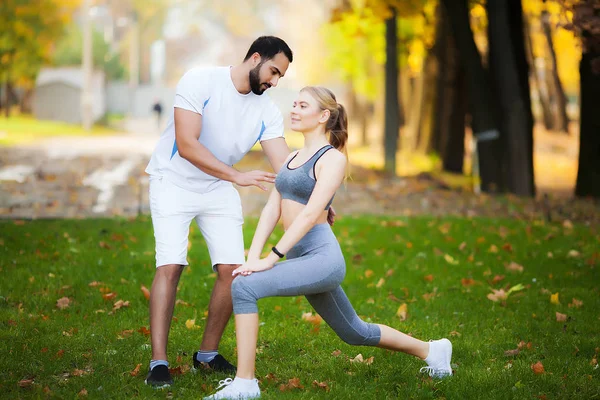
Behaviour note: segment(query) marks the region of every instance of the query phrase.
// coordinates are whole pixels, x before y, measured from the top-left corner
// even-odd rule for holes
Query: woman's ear
[[[323,111],[320,118],[319,119],[319,123],[327,123],[327,122],[329,119],[331,114],[329,110],[327,110],[327,109]]]

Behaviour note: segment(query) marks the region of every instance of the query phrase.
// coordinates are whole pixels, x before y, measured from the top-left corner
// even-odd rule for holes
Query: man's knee
[[[157,268],[155,278],[156,279],[166,280],[173,283],[177,283],[179,280],[184,267],[185,266],[174,264],[167,264],[169,265],[164,265]]]
[[[230,284],[233,280],[232,272],[241,265],[238,264],[218,264],[214,266],[217,273],[217,279],[221,281],[230,282]]]

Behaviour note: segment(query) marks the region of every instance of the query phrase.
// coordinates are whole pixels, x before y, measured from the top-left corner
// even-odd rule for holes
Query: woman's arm
[[[280,217],[281,211],[281,196],[275,187],[273,189],[265,206],[262,211],[252,242],[247,258],[249,260],[256,260],[260,259],[260,256],[266,242],[273,231]]]
[[[296,217],[285,233],[275,247],[281,253],[286,254],[316,223],[321,216],[326,206],[337,190],[343,181],[345,174],[345,169],[347,161],[346,157],[341,153],[336,151],[332,151],[327,153],[321,158],[319,171],[317,173],[317,181],[315,187],[307,204]],[[278,256],[272,253],[268,256],[273,260],[278,261]]]
[[[346,158],[342,153],[330,151],[323,156],[319,162],[319,171],[317,171],[318,180],[307,204],[294,220],[275,247],[280,252],[285,254],[314,226],[325,209],[325,207],[333,196],[341,184],[345,175]],[[247,262],[233,271],[232,275],[248,275],[254,272],[267,270],[273,267],[280,257],[271,251],[266,258],[260,259],[251,259],[249,255]],[[268,236],[264,235],[262,241],[263,246]],[[257,240],[257,248],[259,243]]]

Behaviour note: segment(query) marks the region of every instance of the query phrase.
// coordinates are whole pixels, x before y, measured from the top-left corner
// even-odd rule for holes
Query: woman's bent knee
[[[362,327],[348,331],[340,332],[336,332],[338,335],[345,343],[356,346],[375,346],[380,343],[381,334],[380,330],[378,326],[374,324],[369,324],[362,321]]]
[[[258,313],[257,303],[256,305],[258,299],[255,293],[247,283],[246,277],[242,276],[238,276],[232,281],[231,292],[232,297],[234,314],[241,314]]]

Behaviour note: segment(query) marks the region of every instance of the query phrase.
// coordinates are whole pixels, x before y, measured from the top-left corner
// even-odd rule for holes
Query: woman
[[[232,295],[235,318],[238,356],[237,377],[220,382],[223,389],[206,399],[260,398],[260,391],[255,375],[255,360],[259,321],[258,317],[257,300],[263,297],[304,295],[317,312],[333,329],[340,338],[349,344],[374,346],[403,352],[422,358],[429,366],[423,368],[432,376],[441,378],[452,374],[450,363],[452,346],[448,339],[426,342],[413,338],[387,326],[363,322],[357,315],[340,285],[345,275],[345,262],[338,242],[327,222],[327,212],[336,191],[344,179],[347,159],[343,152],[347,137],[347,118],[343,106],[338,104],[333,92],[321,87],[307,87],[302,90],[293,105],[290,124],[293,130],[304,133],[305,147],[290,155],[276,178],[275,186],[261,215],[248,255],[247,262],[232,272],[237,276],[232,284]],[[281,216],[285,233],[266,258],[260,259],[260,253]],[[287,261],[277,262],[286,255]]]

